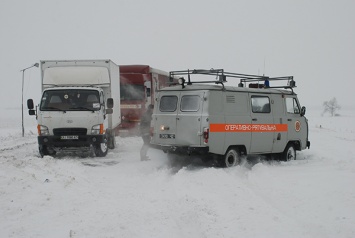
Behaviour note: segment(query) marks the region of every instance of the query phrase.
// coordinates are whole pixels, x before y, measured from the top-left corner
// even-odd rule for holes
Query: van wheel
[[[99,145],[95,145],[94,148],[95,155],[98,157],[105,157],[107,155],[108,151],[107,143],[100,143]]]
[[[282,159],[283,161],[287,161],[296,160],[296,150],[294,144],[291,143],[287,145],[283,153],[282,154]]]
[[[241,160],[240,154],[238,150],[234,148],[230,148],[225,155],[220,161],[220,165],[223,167],[232,167],[240,164]]]

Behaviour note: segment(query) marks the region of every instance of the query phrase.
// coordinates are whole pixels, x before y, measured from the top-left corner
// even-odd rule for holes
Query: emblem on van
[[[301,125],[300,121],[297,120],[295,123],[295,131],[298,132],[301,130]]]

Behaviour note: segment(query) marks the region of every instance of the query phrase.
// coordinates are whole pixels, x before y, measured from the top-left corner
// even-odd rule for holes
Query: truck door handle
[[[288,119],[288,121],[292,121],[292,119]]]
[[[177,120],[179,120],[178,116],[176,119]]]
[[[257,118],[253,118],[252,121],[257,121]]]

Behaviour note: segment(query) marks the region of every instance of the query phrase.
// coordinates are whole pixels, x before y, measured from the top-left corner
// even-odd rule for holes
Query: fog
[[[21,94],[22,70],[42,60],[77,59],[111,59],[117,64],[146,64],[165,71],[173,70],[222,68],[229,72],[275,76],[294,76],[301,104],[310,108],[321,107],[324,101],[335,97],[343,108],[354,106],[350,97],[355,83],[351,76],[355,61],[355,28],[353,28],[355,1],[234,1],[230,0],[222,1],[165,1],[161,0],[145,1],[112,0],[95,1],[91,0],[63,1],[19,1],[1,0],[0,5],[0,28],[2,33],[0,40],[0,78],[4,86],[1,95],[1,108],[21,107]],[[24,72],[24,99],[32,98],[38,103],[40,96],[40,68],[33,67]],[[238,84],[230,80],[229,85]]]

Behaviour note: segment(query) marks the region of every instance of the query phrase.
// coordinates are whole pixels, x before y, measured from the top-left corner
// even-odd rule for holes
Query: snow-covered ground
[[[117,137],[117,148],[113,150],[104,158],[87,158],[64,156],[39,158],[37,148],[35,119],[25,115],[25,138],[21,134],[21,115],[19,110],[11,109],[2,109],[0,132],[0,237],[152,237],[156,238],[207,237],[320,237],[355,237],[355,123],[355,111],[342,112],[340,117],[321,117],[319,113],[307,112],[309,120],[311,149],[297,153],[298,160],[290,162],[269,161],[253,158],[239,166],[227,169],[210,167],[197,160],[191,162],[169,163],[165,154],[155,149],[149,151],[150,161],[141,162],[139,158],[139,149],[142,143],[141,139],[136,137],[126,138]]]

